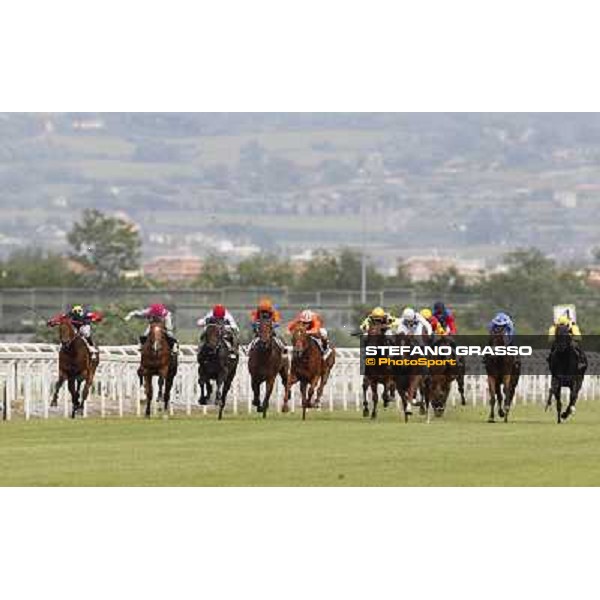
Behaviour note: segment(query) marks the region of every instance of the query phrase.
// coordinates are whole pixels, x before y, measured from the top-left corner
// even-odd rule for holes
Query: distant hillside
[[[0,114],[0,255],[26,243],[63,249],[65,232],[83,207],[92,206],[111,211],[124,211],[142,226],[146,255],[205,253],[213,249],[227,250],[235,259],[237,247],[257,247],[291,253],[314,247],[359,244],[361,237],[360,205],[365,207],[368,243],[383,264],[393,264],[397,255],[438,252],[492,257],[512,246],[535,245],[569,259],[584,256],[598,239],[597,208],[600,197],[600,114],[424,114],[300,113],[126,114]]]

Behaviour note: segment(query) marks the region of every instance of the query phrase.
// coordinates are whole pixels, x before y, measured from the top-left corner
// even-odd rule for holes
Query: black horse
[[[365,366],[364,370],[362,387],[363,393],[363,417],[370,417],[374,420],[377,416],[377,410],[379,399],[378,387],[383,385],[383,394],[382,396],[384,408],[388,407],[389,403],[393,400],[395,392],[395,385],[393,369],[389,366]],[[369,328],[365,338],[365,345],[371,345],[386,346],[394,343],[393,336],[385,335],[382,323],[372,323]],[[371,390],[372,411],[369,411],[368,391]]]
[[[484,360],[488,381],[488,386],[490,397],[490,414],[487,422],[495,422],[495,406],[498,402],[498,416],[507,422],[510,410],[520,376],[521,364],[518,356],[506,355],[484,356]],[[489,346],[509,345],[508,333],[502,328],[495,328],[490,334]]]
[[[546,411],[551,405],[553,395],[556,400],[557,414],[557,422],[568,419],[575,411],[575,406],[579,392],[581,388],[587,366],[583,349],[579,348],[579,352],[575,349],[573,338],[567,325],[559,325],[556,329],[554,343],[548,361],[551,373],[551,385],[546,406]],[[570,390],[569,402],[566,409],[562,412],[561,393],[562,387],[566,387]]]
[[[232,346],[227,344],[225,337],[228,334],[224,325],[215,323],[209,323],[204,334],[204,343],[198,348],[198,381],[201,392],[199,404],[207,405],[213,390],[211,381],[216,381],[216,390],[215,403],[219,408],[218,418],[221,420],[227,396],[236,372],[239,360],[239,356]]]

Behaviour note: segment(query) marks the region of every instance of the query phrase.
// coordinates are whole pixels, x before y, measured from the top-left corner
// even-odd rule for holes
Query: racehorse
[[[287,357],[273,338],[273,322],[269,319],[263,319],[259,322],[257,339],[251,344],[248,357],[248,368],[251,378],[251,383],[253,394],[252,404],[256,407],[257,412],[262,412],[264,418],[266,418],[269,402],[277,375],[279,375],[285,388],[287,387],[289,368],[289,362]],[[265,383],[266,389],[264,399],[261,404],[260,392],[262,383]]]
[[[423,380],[426,374],[426,367],[417,364],[408,366],[396,367],[394,370],[394,378],[396,386],[402,400],[405,423],[408,423],[408,418],[412,413],[412,405],[416,396],[416,392],[420,387]],[[419,342],[413,337],[405,334],[401,334],[396,337],[396,344],[403,346],[414,346]],[[417,360],[405,355],[406,360]]]
[[[164,324],[158,321],[151,321],[148,335],[141,352],[141,364],[139,372],[144,384],[146,399],[146,406],[145,415],[148,419],[151,415],[151,406],[153,395],[153,377],[157,377],[164,382],[164,394],[163,398],[165,414],[168,414],[171,390],[178,367],[177,356],[172,354],[168,341]]]
[[[197,357],[198,365],[198,382],[200,386],[201,395],[198,403],[205,406],[212,394],[211,380],[216,381],[216,389],[215,404],[219,407],[218,418],[221,421],[227,396],[236,372],[239,360],[239,355],[232,356],[224,338],[226,334],[225,327],[221,324],[209,323],[206,327],[204,344],[199,348]]]
[[[99,358],[93,361],[86,342],[76,331],[70,318],[64,316],[59,323],[59,338],[61,346],[59,353],[59,376],[50,406],[56,408],[60,389],[67,380],[72,403],[71,417],[75,418],[78,411],[83,416],[85,403],[89,395]],[[82,382],[85,382],[82,392],[81,387]]]
[[[508,423],[508,417],[520,375],[520,362],[516,356],[503,355],[495,356],[484,356],[484,361],[487,375],[490,400],[490,414],[487,422],[495,422],[495,404],[498,403],[498,416]],[[489,346],[503,346],[508,345],[508,335],[501,329],[496,329],[491,332]]]
[[[382,398],[386,409],[390,401],[394,397],[395,391],[395,384],[393,370],[391,366],[387,365],[380,366],[376,365],[370,366],[365,364],[364,369],[362,388],[363,392],[363,417],[370,417],[374,420],[377,416],[377,409],[379,398],[378,391],[379,385],[383,386]],[[389,345],[392,341],[392,336],[385,336],[382,323],[373,323],[369,327],[365,340],[365,345]],[[371,393],[372,409],[370,414],[369,412],[368,391],[370,388]]]
[[[314,407],[319,407],[325,384],[326,384],[335,361],[335,349],[331,349],[327,359],[324,359],[317,341],[308,335],[306,326],[298,322],[292,333],[292,343],[293,351],[290,372],[285,390],[284,402],[282,411],[286,413],[289,409],[288,404],[292,386],[299,381],[302,397],[302,417],[305,421],[307,408],[313,408],[312,401],[313,394],[317,391]]]
[[[450,391],[452,382],[456,380],[458,383],[461,396],[464,402],[464,373],[465,369],[464,362],[460,361],[454,352],[450,355],[436,356],[435,361],[444,360],[444,364],[433,364],[428,367],[428,373],[424,380],[424,386],[425,406],[427,413],[427,421],[430,422],[431,410],[433,410],[435,416],[440,417],[444,414],[447,401]],[[451,340],[445,337],[440,337],[431,345],[435,347],[446,346],[453,347]],[[455,365],[449,364],[445,362],[448,359],[457,361]]]
[[[583,381],[586,369],[586,363],[580,364],[578,355],[574,348],[571,334],[567,325],[559,325],[556,329],[554,347],[548,359],[551,375],[551,384],[547,401],[546,410],[550,407],[553,395],[556,399],[557,415],[557,424],[567,419],[575,412],[575,406]],[[561,414],[561,387],[566,387],[570,390],[569,401],[566,409]]]

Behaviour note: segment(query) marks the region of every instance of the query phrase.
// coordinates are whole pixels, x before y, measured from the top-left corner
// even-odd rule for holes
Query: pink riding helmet
[[[155,303],[157,304],[152,304],[149,308],[148,315],[152,317],[156,317],[163,318],[167,315],[168,311],[164,305],[159,303]]]

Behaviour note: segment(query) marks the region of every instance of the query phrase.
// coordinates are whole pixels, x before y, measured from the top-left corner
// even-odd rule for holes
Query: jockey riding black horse
[[[548,360],[552,378],[547,402],[546,410],[550,407],[553,395],[556,400],[557,410],[557,422],[560,423],[570,417],[575,411],[575,406],[579,392],[581,388],[587,367],[587,359],[583,350],[573,339],[568,325],[559,325],[556,329],[554,342]],[[569,403],[566,409],[561,413],[561,387],[566,387],[570,389]]]
[[[231,344],[226,326],[217,320],[207,322],[206,329],[203,335],[202,342],[198,350],[198,382],[200,386],[201,394],[199,404],[206,405],[212,393],[211,381],[216,381],[216,392],[215,403],[219,408],[219,418],[221,420],[227,396],[236,372],[239,360],[238,347]]]

